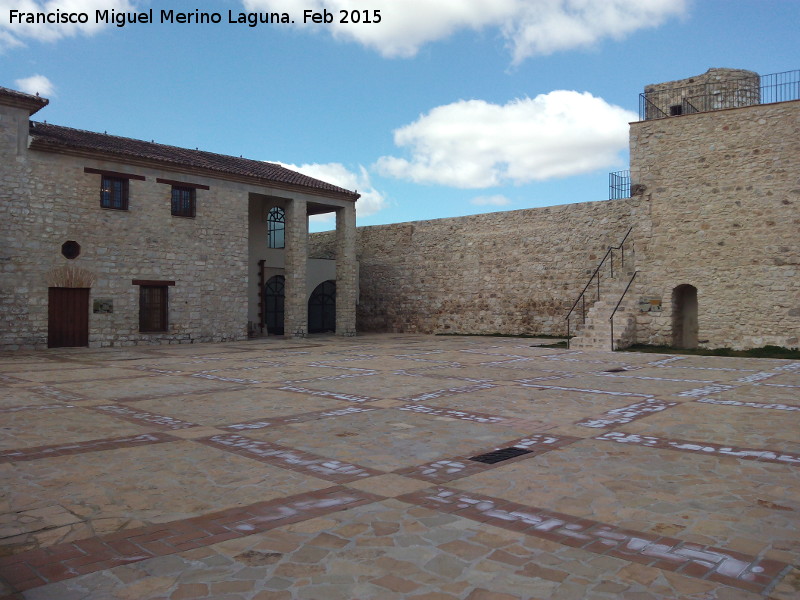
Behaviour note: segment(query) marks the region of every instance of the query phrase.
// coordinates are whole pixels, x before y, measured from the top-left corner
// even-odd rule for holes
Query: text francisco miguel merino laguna
[[[223,22],[223,15],[217,12],[202,12],[198,10],[183,12],[171,10],[160,10],[158,14],[159,20],[154,20],[154,9],[140,12],[119,12],[112,10],[95,10],[94,23],[114,24],[118,27],[123,27],[127,24],[171,23],[182,24],[217,24]],[[90,22],[88,12],[69,12],[58,9],[47,12],[25,12],[11,9],[9,13],[9,24],[85,24]],[[226,23],[243,24],[253,27],[261,23],[295,23],[287,12],[237,12],[228,10]],[[381,19],[380,10],[355,10],[349,11],[341,10],[337,16],[338,23],[379,23]],[[319,12],[304,10],[302,23],[333,23],[334,14],[326,10]]]

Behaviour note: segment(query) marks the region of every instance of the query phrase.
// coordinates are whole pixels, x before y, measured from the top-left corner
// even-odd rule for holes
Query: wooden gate
[[[48,348],[88,346],[89,293],[91,288],[73,288],[49,287],[48,314]]]

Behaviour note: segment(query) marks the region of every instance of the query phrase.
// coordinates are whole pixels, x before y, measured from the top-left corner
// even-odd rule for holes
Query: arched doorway
[[[698,344],[698,309],[697,290],[693,285],[683,284],[674,288],[672,294],[672,346],[679,348],[696,348]]]
[[[280,335],[284,335],[284,292],[285,278],[281,275],[277,275],[272,277],[266,282],[264,290],[265,322],[268,334]]]
[[[330,280],[322,283],[316,287],[309,300],[308,305],[308,329],[309,333],[314,333],[335,332],[336,326],[336,285],[335,281]]]

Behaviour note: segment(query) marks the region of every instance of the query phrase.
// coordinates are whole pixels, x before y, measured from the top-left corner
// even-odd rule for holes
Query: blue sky
[[[67,126],[286,164],[309,174],[360,192],[358,224],[368,225],[607,199],[608,172],[627,168],[627,122],[634,119],[643,85],[697,75],[712,67],[746,68],[763,74],[800,69],[800,0],[365,0],[231,0],[212,2],[125,0],[0,0],[0,86],[39,92],[52,102],[34,118]],[[52,12],[56,10],[88,13],[88,27],[10,24],[10,10]],[[144,11],[153,8],[156,23],[94,26],[95,10]],[[255,27],[227,23],[229,12],[287,12],[296,24],[261,24]],[[220,12],[220,24],[159,24],[160,10]],[[342,9],[381,13],[381,22],[346,26],[336,23]],[[335,22],[327,25],[302,24],[304,10],[330,10]],[[313,230],[329,229],[331,222],[314,222]]]

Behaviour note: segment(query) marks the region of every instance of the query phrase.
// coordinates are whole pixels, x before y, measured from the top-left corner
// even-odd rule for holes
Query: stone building
[[[48,101],[0,87],[0,229],[5,243],[0,258],[0,349],[61,345],[59,323],[80,323],[78,345],[124,345],[144,343],[230,340],[268,333],[295,335],[334,329],[345,336],[359,331],[445,333],[573,335],[571,347],[605,349],[637,342],[669,345],[746,348],[770,344],[796,348],[800,329],[800,70],[766,77],[742,70],[711,69],[705,75],[646,87],[640,98],[640,121],[630,124],[630,170],[621,193],[610,200],[355,229],[354,193],[269,164],[28,121]],[[307,215],[336,211],[336,231],[308,236]]]
[[[354,246],[357,194],[273,164],[29,121],[31,116],[47,105],[48,100],[0,87],[0,344],[0,349],[224,341],[274,333],[302,336],[309,332],[334,330],[341,335],[354,335],[357,274]],[[335,249],[327,261],[308,258],[308,215],[331,212],[336,214]]]
[[[685,346],[748,348],[769,344],[797,348],[800,331],[800,71],[760,77],[751,71],[713,69],[698,77],[646,87],[640,99],[640,121],[630,125],[630,178],[626,193],[613,200],[358,228],[357,253],[363,280],[357,318],[359,331],[502,334],[575,334],[570,347],[608,349],[636,342]],[[333,256],[334,246],[330,234],[312,235],[313,255]]]

